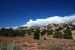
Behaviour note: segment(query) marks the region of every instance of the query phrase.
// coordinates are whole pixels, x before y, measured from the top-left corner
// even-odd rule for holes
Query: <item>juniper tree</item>
[[[41,30],[37,29],[36,30],[34,33],[34,39],[35,39],[39,40],[40,38],[40,31]]]

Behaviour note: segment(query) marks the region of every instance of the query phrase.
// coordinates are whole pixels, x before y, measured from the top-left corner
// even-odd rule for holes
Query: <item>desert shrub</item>
[[[31,35],[31,31],[29,29],[28,34],[29,35]]]
[[[59,26],[59,28],[54,30],[59,31],[63,29],[63,28]]]
[[[32,28],[30,28],[30,32],[33,33],[34,31],[34,29]]]
[[[52,35],[53,34],[53,30],[47,30],[47,35]]]
[[[51,24],[47,25],[47,29],[50,30],[48,29],[52,29],[52,26],[48,26]]]
[[[72,35],[70,30],[68,29],[64,30],[64,33],[70,33],[68,34]]]
[[[11,36],[12,38],[14,31],[13,33],[13,29],[11,27],[10,29],[6,29],[4,35],[5,36]]]
[[[19,36],[24,36],[26,32],[24,31],[26,30],[16,30],[18,29],[14,30],[11,28],[7,29],[3,28],[1,29],[0,30],[0,36],[8,36],[12,37]]]
[[[41,35],[42,37],[45,33],[46,35],[47,30],[45,28],[44,30],[42,30]]]
[[[56,31],[53,35],[54,38],[62,38],[62,33],[58,31]]]
[[[60,27],[59,26],[59,30],[62,30],[64,28]]]
[[[59,31],[59,29],[55,29],[55,31]]]
[[[29,30],[26,30],[26,33],[29,35],[31,35],[31,30],[27,29]]]
[[[3,36],[5,32],[5,28],[1,28],[0,31],[0,36]]]
[[[28,33],[26,34],[31,35],[32,32],[33,34],[34,30],[35,29],[31,28],[25,31]]]
[[[21,30],[21,36],[25,36],[26,32],[26,30]]]
[[[25,30],[14,30],[14,31],[13,35],[16,36],[25,36],[25,32],[26,34]]]
[[[63,37],[66,39],[72,39],[72,36],[70,34],[66,33],[65,33]]]
[[[34,39],[35,39],[39,40],[40,38],[40,31],[41,30],[37,29],[36,30],[34,33]]]
[[[0,42],[0,50],[21,50],[20,46],[19,45],[14,42],[16,41],[4,41]]]
[[[72,25],[72,30],[75,30],[75,25]]]
[[[72,38],[72,34],[70,30],[69,29],[65,29],[67,30],[64,30],[64,35],[62,36],[66,39],[71,39]]]

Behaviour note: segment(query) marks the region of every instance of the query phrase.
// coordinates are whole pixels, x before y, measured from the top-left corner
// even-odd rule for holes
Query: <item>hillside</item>
[[[3,28],[1,29],[0,30],[0,41],[4,41],[13,40],[14,41],[20,46],[21,50],[75,50],[75,43],[74,45],[75,41],[74,43],[75,39],[75,25],[71,23],[67,23],[69,24],[50,24],[46,26],[40,26],[42,27],[36,26],[28,27],[24,26],[22,27],[18,27],[18,28],[13,30],[12,28],[8,29]]]

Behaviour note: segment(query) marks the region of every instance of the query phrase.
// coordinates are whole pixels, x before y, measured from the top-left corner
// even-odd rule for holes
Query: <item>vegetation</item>
[[[52,35],[53,34],[53,30],[47,30],[47,35]]]
[[[56,31],[53,35],[54,38],[62,38],[62,33],[58,31]]]
[[[62,30],[63,28],[59,26],[59,30]]]
[[[69,29],[65,29],[67,30],[64,30],[64,36],[62,36],[66,39],[72,39],[72,34],[70,30]]]
[[[34,28],[31,28],[27,30],[28,35],[32,35],[30,34],[34,32],[33,29]]]
[[[25,36],[25,30],[16,30],[18,29],[14,30],[12,28],[8,29],[3,28],[1,29],[0,30],[0,36],[8,36],[12,37],[19,36]]]
[[[75,25],[72,25],[72,30],[75,30]]]
[[[45,33],[46,35],[47,30],[45,28],[44,30],[42,30],[41,35],[42,37]]]
[[[34,33],[34,39],[35,39],[39,40],[40,38],[40,31],[41,30],[37,29],[36,30]]]
[[[21,50],[20,46],[15,43],[15,41],[0,41],[0,50]]]
[[[55,33],[53,34],[53,32],[54,30],[51,30],[52,27],[48,26],[46,31],[46,29],[42,30],[42,31],[39,28],[37,29],[37,28],[29,28],[29,29],[25,29],[25,30],[24,29],[15,29],[16,30],[12,29],[13,28],[5,29],[5,28],[2,28],[0,29],[0,36],[10,36],[10,37],[16,37],[16,36],[25,36],[26,32],[28,35],[31,35],[31,33],[35,33],[33,34],[34,35],[34,39],[40,39],[40,34],[42,36],[47,33],[47,35],[53,35],[54,38],[62,38],[62,37],[66,39],[71,39],[72,38],[71,35],[73,35],[71,34],[71,31],[68,25],[65,24],[64,26],[66,26],[67,27],[67,29],[63,31],[65,33],[62,35],[62,33],[60,32],[60,30],[63,30],[63,28],[61,26],[58,29],[55,29]],[[74,25],[72,26],[73,27],[72,29],[75,29],[75,26]],[[37,30],[35,31],[35,30]],[[41,32],[40,31],[41,31]]]

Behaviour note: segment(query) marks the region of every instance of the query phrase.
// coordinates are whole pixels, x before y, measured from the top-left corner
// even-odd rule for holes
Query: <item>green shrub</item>
[[[65,40],[66,39],[72,39],[72,36],[70,34],[66,33],[64,35]]]
[[[47,35],[52,35],[53,34],[53,30],[47,30]]]
[[[72,28],[70,29],[75,30],[75,25],[72,25]]]
[[[64,28],[60,27],[59,26],[59,30],[62,30]]]
[[[62,33],[58,31],[56,31],[53,35],[54,38],[62,38]]]
[[[44,30],[42,30],[41,35],[42,37],[45,33],[46,35],[47,30],[45,28]]]
[[[64,35],[62,36],[66,39],[71,39],[72,38],[72,34],[70,30],[69,29],[65,29],[67,30],[64,30]]]
[[[41,30],[37,29],[36,30],[34,33],[34,39],[35,39],[39,40],[40,38],[40,31]]]
[[[25,32],[26,34],[25,30],[16,30],[18,29],[14,30],[11,28],[7,29],[3,28],[1,29],[0,30],[0,36],[8,36],[12,37],[19,36],[25,36]]]
[[[70,30],[68,29],[64,30],[64,33],[70,33],[68,34],[72,35]]]

